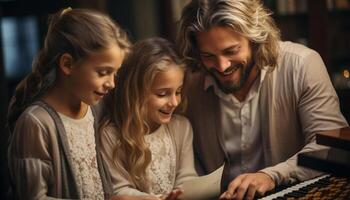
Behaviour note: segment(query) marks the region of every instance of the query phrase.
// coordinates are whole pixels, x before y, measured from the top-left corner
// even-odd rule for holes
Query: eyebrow
[[[156,91],[161,91],[168,90],[172,90],[172,88],[165,87],[163,88],[158,88],[154,90]],[[183,85],[182,85],[177,88],[175,89],[178,90],[183,88]]]
[[[232,49],[239,48],[237,47],[241,44],[236,44],[232,45],[228,47],[227,47],[224,49],[219,51],[224,51],[222,52],[227,51]],[[199,50],[200,52],[200,54],[211,54],[211,53],[203,51],[204,50]]]
[[[106,70],[117,71],[114,67],[110,66],[97,66],[96,68],[99,70]]]

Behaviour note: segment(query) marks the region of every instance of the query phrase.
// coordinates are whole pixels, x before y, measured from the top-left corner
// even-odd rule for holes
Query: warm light
[[[343,71],[343,75],[345,78],[349,78],[350,76],[350,71],[349,70],[345,70]]]

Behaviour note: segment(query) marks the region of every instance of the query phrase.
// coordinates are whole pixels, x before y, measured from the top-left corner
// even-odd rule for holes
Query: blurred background
[[[66,7],[95,9],[108,14],[122,26],[128,33],[133,42],[147,37],[160,36],[174,41],[176,33],[176,22],[179,18],[182,8],[189,0],[58,0],[0,0],[0,87],[0,132],[1,166],[0,183],[0,199],[6,199],[5,192],[8,182],[6,175],[4,158],[6,150],[7,134],[4,128],[8,103],[15,87],[24,76],[31,71],[31,65],[33,57],[41,46],[47,29],[47,20],[49,14]],[[319,52],[326,64],[330,77],[339,97],[342,112],[349,122],[350,118],[350,0],[263,0],[264,4],[273,11],[273,16],[281,30],[283,40],[288,40],[301,43]]]

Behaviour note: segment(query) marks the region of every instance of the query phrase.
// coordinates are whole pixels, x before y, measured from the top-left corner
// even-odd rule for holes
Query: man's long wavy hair
[[[197,70],[200,65],[200,61],[199,52],[197,48],[195,36],[198,32],[208,31],[213,26],[229,27],[236,32],[247,38],[253,46],[253,54],[255,63],[260,69],[266,67],[270,70],[272,70],[276,67],[279,48],[278,42],[280,41],[280,32],[271,16],[271,12],[266,9],[259,0],[192,0],[183,10],[179,25],[179,30],[177,36],[177,42],[182,55],[185,59],[187,65]]]
[[[167,70],[171,67],[178,67],[185,70],[183,63],[175,49],[174,45],[165,39],[157,38],[152,38],[138,42],[134,45],[129,56],[117,73],[116,82],[116,87],[106,101],[106,105],[110,107],[108,116],[101,126],[102,129],[110,123],[114,123],[117,131],[117,144],[114,150],[113,155],[114,162],[116,166],[126,169],[130,175],[130,179],[134,182],[137,188],[142,191],[149,192],[149,185],[146,170],[151,161],[151,153],[149,148],[145,141],[144,136],[150,133],[150,128],[147,122],[147,101],[150,94],[152,84],[156,76],[159,72],[163,72]]]
[[[32,103],[37,100],[50,88],[54,85],[57,78],[58,63],[61,56],[65,53],[71,54],[75,63],[86,58],[93,53],[103,49],[109,48],[112,44],[116,44],[119,48],[127,53],[131,45],[125,32],[110,18],[102,13],[85,9],[64,9],[50,16],[49,20],[48,29],[43,46],[32,63],[33,68],[32,72],[25,77],[18,85],[11,100],[8,113],[7,125],[11,131],[13,130],[16,120],[25,109]]]

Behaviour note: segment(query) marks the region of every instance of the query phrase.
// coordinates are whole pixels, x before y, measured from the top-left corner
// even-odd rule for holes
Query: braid
[[[11,131],[13,131],[14,123],[18,118],[25,108],[39,98],[53,83],[55,79],[56,73],[56,68],[52,67],[45,67],[49,65],[46,59],[45,53],[43,48],[38,54],[35,59],[33,63],[33,71],[28,75],[20,82],[16,88],[13,96],[10,102],[8,113],[8,125]]]

